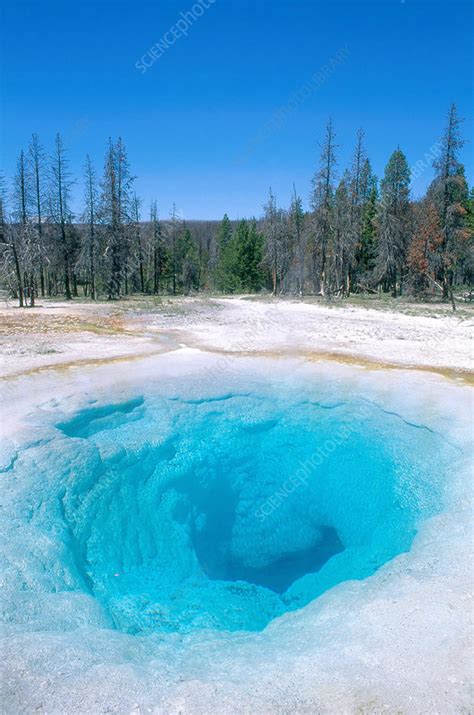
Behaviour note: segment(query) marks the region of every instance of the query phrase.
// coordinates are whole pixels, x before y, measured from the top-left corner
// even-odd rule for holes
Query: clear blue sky
[[[101,172],[107,137],[122,135],[145,207],[156,196],[161,216],[167,215],[174,200],[186,218],[220,218],[226,210],[232,218],[259,214],[270,183],[282,205],[287,205],[294,181],[306,204],[318,154],[318,142],[329,114],[333,116],[339,147],[339,171],[349,162],[357,127],[365,128],[367,147],[376,173],[380,175],[391,151],[399,144],[412,164],[428,152],[441,133],[449,103],[456,101],[463,117],[465,137],[473,136],[472,47],[473,3],[462,0],[325,0],[217,0],[188,28],[188,35],[178,37],[144,74],[135,65],[193,5],[196,0],[4,0],[2,13],[1,148],[3,169],[11,177],[19,149],[26,146],[32,132],[36,130],[49,150],[57,130],[63,133],[74,171],[79,174],[87,151]],[[282,106],[346,45],[350,54],[320,86],[288,113],[282,125],[270,132],[264,129],[278,108]],[[466,146],[463,157],[471,185],[474,180],[472,146]],[[414,195],[420,194],[432,176],[429,169],[414,184]]]

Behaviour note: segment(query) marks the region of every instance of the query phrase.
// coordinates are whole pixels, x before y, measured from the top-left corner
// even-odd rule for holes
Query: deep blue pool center
[[[76,574],[75,586],[97,599],[107,616],[110,627],[134,634],[202,629],[258,630],[283,613],[303,607],[340,582],[368,577],[399,553],[409,550],[420,521],[437,511],[443,470],[439,436],[421,424],[414,424],[366,399],[334,400],[328,387],[314,394],[302,389],[237,391],[205,398],[157,395],[88,408],[56,424],[56,449],[49,449],[53,463],[41,468],[58,470],[58,459],[65,460],[60,479],[56,479],[59,521],[70,570]]]

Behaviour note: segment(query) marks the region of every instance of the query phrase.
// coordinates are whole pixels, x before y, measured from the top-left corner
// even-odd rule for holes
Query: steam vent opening
[[[49,450],[53,464],[43,463],[42,470],[57,470],[61,458],[75,468],[65,468],[57,497],[63,542],[63,570],[75,574],[76,586],[99,604],[111,627],[134,635],[158,632],[188,632],[198,629],[257,631],[286,612],[303,608],[333,586],[352,579],[364,579],[401,552],[409,550],[420,521],[436,510],[437,489],[433,487],[433,468],[422,455],[439,453],[439,435],[355,396],[336,400],[329,386],[312,391],[293,388],[278,392],[256,386],[251,390],[216,394],[211,397],[147,396],[113,404],[89,407],[56,424],[58,450]]]

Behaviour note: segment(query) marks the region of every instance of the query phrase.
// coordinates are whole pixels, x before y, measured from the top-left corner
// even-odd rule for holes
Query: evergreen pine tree
[[[461,136],[460,127],[463,120],[458,115],[456,105],[452,104],[448,113],[447,124],[442,140],[441,154],[434,160],[435,177],[428,191],[428,196],[437,208],[439,213],[443,238],[440,248],[440,270],[444,299],[451,298],[454,311],[455,306],[453,290],[456,268],[465,248],[463,244],[468,237],[465,231],[466,204],[468,196],[468,190],[463,167],[459,161],[459,151],[465,143]]]
[[[289,229],[293,244],[296,248],[297,272],[297,291],[300,296],[304,295],[305,273],[305,258],[306,244],[305,217],[301,198],[297,195],[295,185],[293,185],[293,196],[289,211]]]
[[[367,183],[368,189],[368,193],[365,198],[362,213],[362,220],[361,241],[357,257],[359,275],[364,282],[368,282],[374,268],[377,252],[377,237],[376,222],[378,198],[377,182],[375,178],[371,176],[370,182]]]
[[[177,240],[177,273],[180,287],[186,295],[192,289],[199,290],[198,276],[199,278],[199,260],[198,249],[193,239],[189,229],[185,228],[182,234]]]
[[[320,167],[313,180],[313,192],[312,199],[314,235],[313,252],[314,250],[313,261],[315,287],[324,295],[327,293],[328,283],[327,258],[332,250],[331,245],[334,239],[334,187],[336,160],[335,151],[336,150],[334,129],[330,118],[326,128],[325,138],[321,148],[320,161]]]
[[[235,282],[231,274],[232,268],[232,255],[234,247],[232,245],[232,226],[229,218],[226,212],[220,225],[216,238],[217,261],[214,271],[214,283],[216,288],[223,292],[232,292],[236,289]]]
[[[349,172],[345,172],[336,190],[334,200],[334,236],[333,249],[327,261],[331,266],[330,276],[332,281],[331,292],[339,292],[343,295],[348,295],[350,290],[350,271],[352,259],[353,224],[351,215],[352,205],[352,196],[351,177]]]
[[[410,169],[404,153],[398,148],[392,154],[386,166],[384,176],[381,182],[381,194],[377,209],[377,218],[378,234],[377,277],[386,290],[391,290],[395,298],[397,294],[397,289],[402,292],[406,261],[406,256],[410,233]]]

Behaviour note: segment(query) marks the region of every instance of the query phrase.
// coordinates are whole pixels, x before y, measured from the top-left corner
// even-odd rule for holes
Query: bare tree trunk
[[[452,286],[450,287],[449,296],[451,301],[452,307],[453,312],[456,312],[456,307],[453,288]]]
[[[14,260],[16,277],[17,277],[18,297],[19,303],[19,307],[24,307],[24,295],[22,283],[22,279],[20,265],[15,240],[12,236],[11,244],[12,252]]]
[[[63,249],[64,275],[65,291],[65,295],[67,300],[71,300],[72,296],[70,284],[70,279],[69,256],[67,244],[67,238],[65,228],[64,221],[61,221],[61,237]]]
[[[141,238],[140,229],[138,226],[137,233],[138,248],[139,266],[140,287],[141,293],[145,293],[145,286],[144,269],[143,254]]]
[[[34,307],[35,305],[35,289],[33,272],[31,272],[29,276],[29,287],[30,303],[30,307]]]
[[[302,232],[298,231],[298,243],[299,265],[299,295],[302,296],[304,295],[304,249],[302,245],[301,237],[301,233]]]
[[[93,251],[94,243],[94,229],[92,223],[90,228],[89,245],[89,259],[90,281],[90,294],[92,300],[96,300],[95,273],[94,250]]]

